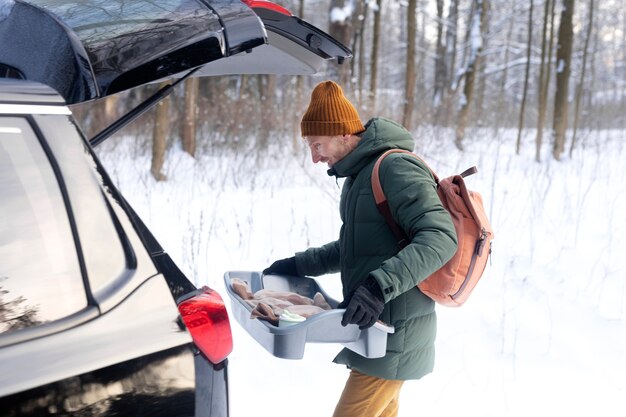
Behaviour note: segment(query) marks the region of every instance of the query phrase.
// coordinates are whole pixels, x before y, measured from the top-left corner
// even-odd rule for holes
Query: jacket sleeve
[[[317,248],[310,248],[303,252],[299,252],[295,254],[296,266],[299,274],[303,276],[318,276],[330,273],[338,272],[340,268],[340,247],[339,240],[325,244]]]
[[[381,184],[386,196],[393,218],[409,237],[410,243],[395,255],[382,263],[379,268],[371,272],[381,287],[386,302],[411,289],[445,264],[455,254],[457,247],[457,236],[450,215],[443,206],[436,191],[436,184],[430,170],[413,156],[396,154],[388,156],[381,165],[380,174]]]

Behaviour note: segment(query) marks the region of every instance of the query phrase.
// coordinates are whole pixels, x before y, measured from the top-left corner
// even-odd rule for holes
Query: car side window
[[[79,311],[87,306],[87,299],[75,245],[62,194],[49,160],[27,119],[22,117],[0,117],[0,260],[0,335],[25,328],[39,325],[62,318]]]
[[[109,210],[101,185],[103,181],[95,169],[95,163],[82,140],[75,126],[68,117],[51,115],[33,115],[36,124],[45,134],[47,142],[61,170],[78,232],[82,253],[89,281],[89,289],[95,300],[99,303],[118,290],[128,278],[126,272],[134,267],[124,254],[122,240],[123,231],[117,231],[114,224],[115,215]]]

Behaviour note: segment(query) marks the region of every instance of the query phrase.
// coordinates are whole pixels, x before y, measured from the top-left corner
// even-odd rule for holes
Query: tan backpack
[[[400,248],[406,247],[410,241],[406,234],[393,219],[385,196],[381,186],[379,175],[379,168],[382,161],[386,156],[392,153],[405,153],[416,157],[426,165],[434,177],[437,184],[437,192],[443,205],[450,214],[457,233],[458,243],[458,248],[455,254],[448,262],[418,285],[419,289],[425,294],[440,304],[447,306],[460,306],[465,302],[484,272],[491,250],[491,244],[494,237],[493,231],[483,206],[481,195],[477,192],[468,190],[463,178],[478,172],[475,166],[458,175],[453,176],[440,180],[433,170],[419,157],[411,152],[392,148],[379,157],[372,172],[372,187],[377,207],[386,220],[397,240]]]

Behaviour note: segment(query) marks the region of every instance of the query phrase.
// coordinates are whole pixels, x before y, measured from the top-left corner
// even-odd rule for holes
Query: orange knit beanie
[[[359,117],[357,110],[345,96],[341,87],[333,81],[326,81],[317,85],[312,92],[310,103],[302,118],[301,125],[302,136],[330,136],[359,133],[365,130]]]

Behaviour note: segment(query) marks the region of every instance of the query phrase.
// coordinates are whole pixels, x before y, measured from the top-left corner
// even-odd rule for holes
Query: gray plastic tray
[[[313,278],[275,275],[266,275],[253,271],[229,271],[224,274],[225,286],[230,299],[234,318],[258,343],[274,356],[289,359],[299,359],[303,357],[306,343],[338,343],[355,352],[367,358],[376,358],[384,356],[386,351],[387,335],[394,332],[393,327],[378,322],[372,327],[362,331],[355,325],[341,326],[341,320],[345,309],[336,309],[338,302],[328,295]],[[253,293],[264,288],[282,291],[294,292],[312,299],[316,292],[320,292],[334,309],[320,313],[310,317],[306,321],[287,327],[277,327],[266,321],[250,318],[251,308],[234,292],[231,286],[231,278],[237,278],[247,283]]]

